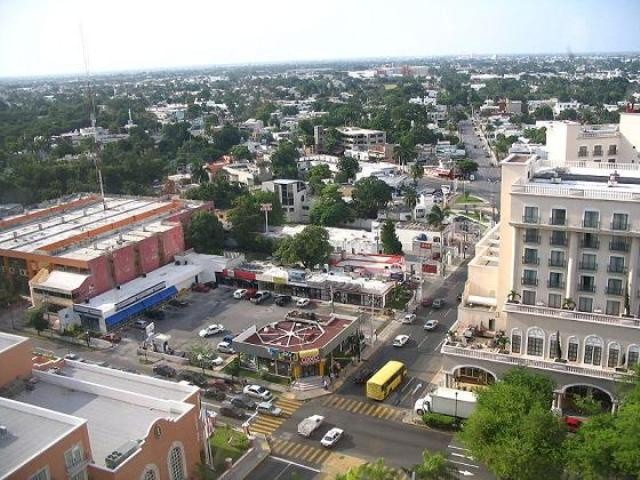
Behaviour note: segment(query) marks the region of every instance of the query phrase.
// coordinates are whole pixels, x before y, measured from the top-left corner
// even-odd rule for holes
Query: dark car
[[[205,398],[213,399],[217,401],[221,401],[225,400],[226,396],[226,394],[224,391],[217,388],[206,388],[203,393]]]
[[[233,397],[229,400],[232,405],[246,410],[255,410],[257,405],[256,402],[245,396],[237,396]]]
[[[356,373],[353,378],[353,382],[356,384],[365,384],[373,374],[374,373],[371,369],[367,368],[363,368],[356,372]]]
[[[292,297],[289,295],[278,295],[275,299],[275,304],[282,307],[287,305],[292,302]]]
[[[445,304],[445,300],[442,298],[438,298],[433,301],[432,308],[437,310],[442,308]]]
[[[183,308],[188,306],[190,304],[189,303],[183,300],[173,299],[169,301],[169,305],[176,307],[180,307]]]
[[[254,297],[250,299],[252,303],[259,304],[260,304],[271,298],[271,293],[268,291],[258,291]]]
[[[171,378],[176,377],[177,373],[176,369],[168,365],[162,364],[160,365],[155,365],[152,370],[154,374],[164,377]]]
[[[214,388],[219,390],[226,391],[232,390],[233,386],[233,382],[231,380],[225,379],[216,378],[208,379],[207,388]]]
[[[181,370],[178,375],[178,379],[187,381],[199,387],[204,388],[208,383],[208,378],[200,372],[195,372],[191,370]]]
[[[224,402],[220,409],[220,414],[226,416],[239,419],[243,419],[245,417],[245,413],[242,409],[235,406],[228,402]]]
[[[232,344],[233,340],[234,339],[236,335],[234,334],[228,334],[223,337],[223,341],[228,343]]]

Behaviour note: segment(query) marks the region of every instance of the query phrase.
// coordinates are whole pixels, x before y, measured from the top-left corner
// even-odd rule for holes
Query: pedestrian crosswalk
[[[278,417],[261,414],[257,415],[250,425],[250,430],[253,432],[260,433],[266,435],[270,435],[279,428],[281,424],[295,412],[303,403],[299,401],[280,398],[273,403],[282,410],[282,415]]]
[[[402,411],[382,404],[357,400],[335,394],[325,398],[323,405],[328,407],[337,408],[348,411],[352,413],[370,416],[388,420],[397,421],[401,420],[404,415]]]
[[[274,439],[271,444],[271,455],[293,458],[299,461],[303,461],[310,464],[317,465],[321,465],[328,460],[331,455],[330,451],[322,447],[311,446],[296,442],[278,439]]]

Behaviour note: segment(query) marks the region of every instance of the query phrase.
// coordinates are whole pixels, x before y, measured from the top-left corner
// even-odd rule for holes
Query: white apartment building
[[[634,157],[618,155],[619,163],[584,161],[563,163],[541,159],[534,155],[512,154],[502,162],[501,221],[478,242],[474,259],[469,264],[469,274],[453,332],[442,347],[445,384],[452,386],[491,383],[513,366],[525,366],[547,374],[556,381],[557,389],[553,407],[558,411],[572,411],[574,395],[592,394],[607,408],[615,410],[617,385],[625,380],[640,358],[640,192],[640,165],[631,163]],[[622,134],[616,137],[621,146]]]
[[[263,183],[263,190],[276,192],[281,203],[285,216],[287,222],[298,223],[308,223],[310,218],[311,196],[304,181],[292,179],[276,179],[272,181]]]
[[[640,115],[633,113],[621,113],[619,125],[585,125],[572,121],[563,121],[545,122],[546,129],[548,158],[554,165],[563,166],[561,165],[577,166],[579,162],[612,163],[640,163]]]
[[[345,150],[366,150],[376,145],[384,145],[386,142],[386,134],[384,131],[359,128],[355,127],[340,127],[336,129],[341,135],[341,143]]]

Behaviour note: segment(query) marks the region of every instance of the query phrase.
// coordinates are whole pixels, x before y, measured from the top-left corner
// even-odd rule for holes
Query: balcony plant
[[[507,346],[510,342],[509,338],[503,335],[496,338],[496,344],[498,345],[499,349],[499,353],[509,353],[507,349]]]
[[[521,298],[521,295],[517,292],[514,290],[512,290],[508,293],[507,298],[507,302],[510,303],[521,303],[516,299]]]
[[[569,310],[573,310],[576,308],[576,304],[574,300],[571,298],[565,298],[562,305],[562,309]]]
[[[630,297],[627,283],[625,283],[624,298],[624,311],[622,315],[623,317],[627,318],[631,318],[634,316],[631,314]]]

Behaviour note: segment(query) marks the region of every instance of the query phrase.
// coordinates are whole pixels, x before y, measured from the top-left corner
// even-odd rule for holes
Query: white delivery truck
[[[306,418],[301,421],[298,426],[298,433],[304,437],[308,437],[324,422],[324,417],[320,415],[313,415]]]
[[[474,410],[476,405],[476,395],[472,392],[465,391],[442,387],[438,388],[421,399],[417,400],[414,407],[414,412],[421,416],[428,412],[436,413],[463,418],[468,418]]]

